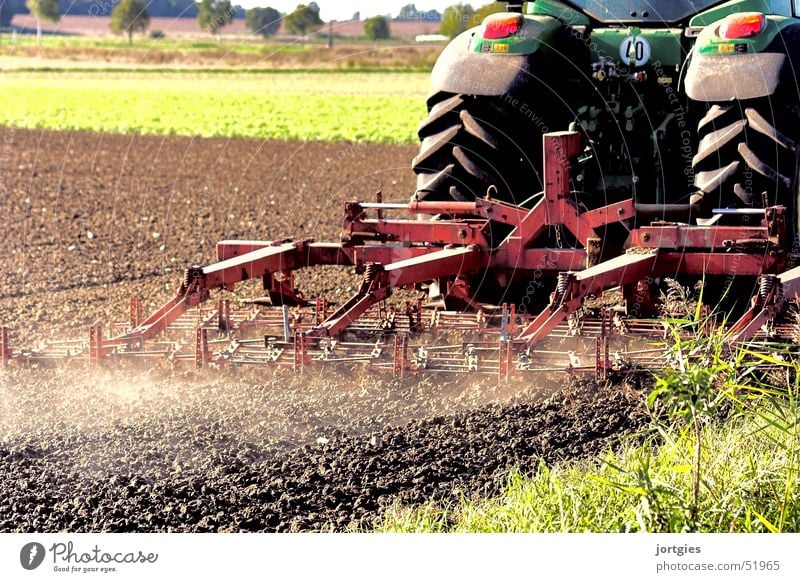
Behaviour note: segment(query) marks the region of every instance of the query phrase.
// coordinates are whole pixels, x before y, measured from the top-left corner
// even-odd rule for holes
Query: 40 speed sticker
[[[632,66],[640,66],[646,64],[649,60],[651,56],[651,47],[649,42],[643,36],[629,36],[624,39],[620,45],[620,59],[625,65]]]

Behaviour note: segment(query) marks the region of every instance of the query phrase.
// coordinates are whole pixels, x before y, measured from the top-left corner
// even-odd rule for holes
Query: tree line
[[[506,2],[493,2],[475,9],[469,4],[458,3],[447,8],[443,11],[440,27],[440,34],[453,38],[459,34],[469,29],[482,23],[488,15],[506,10]]]
[[[440,34],[452,38],[468,29],[481,24],[485,18],[491,14],[506,11],[506,2],[491,2],[475,9],[469,4],[459,3],[446,8],[442,14],[435,10],[418,10],[415,4],[408,4],[402,7],[394,20],[389,16],[374,16],[364,21],[365,37],[374,40],[388,39],[391,35],[390,24],[392,20],[401,22],[416,21],[438,22]],[[254,8],[247,11],[247,26],[253,33],[269,36],[277,33],[282,18],[287,32],[304,35],[322,28],[323,23],[319,16],[319,8],[314,1],[307,6],[300,4],[292,14],[284,15],[272,8]],[[353,14],[353,20],[361,20],[360,11]]]
[[[58,11],[60,15],[93,16],[109,16],[116,5],[117,0],[58,0]],[[151,17],[196,18],[199,10],[196,0],[152,0],[147,3],[147,8]],[[8,27],[13,16],[30,12],[26,5],[26,0],[0,0],[0,27]],[[245,18],[245,9],[239,6],[234,6],[235,18]]]
[[[320,29],[323,25],[318,4],[314,2],[298,5],[292,13],[284,14],[271,7],[258,7],[245,11],[239,6],[233,6],[229,0],[114,0],[106,4],[93,0],[0,0],[0,28],[9,26],[14,13],[24,12],[25,7],[37,20],[37,37],[41,37],[41,22],[55,22],[67,11],[71,14],[88,14],[98,16],[111,15],[110,28],[114,33],[127,35],[131,44],[134,33],[147,31],[151,16],[190,16],[196,18],[199,28],[215,35],[235,18],[245,16],[247,28],[255,34],[268,37],[277,33],[282,24],[288,33],[306,35]],[[435,10],[419,11],[414,4],[404,5],[398,14],[396,21],[428,21],[439,22],[440,33],[452,38],[471,27],[480,24],[489,14],[505,10],[505,2],[494,2],[475,9],[469,4],[459,3],[446,8],[442,14]],[[391,38],[391,18],[387,16],[375,16],[364,21],[364,34],[373,41]],[[360,20],[360,13],[355,13],[354,19]]]

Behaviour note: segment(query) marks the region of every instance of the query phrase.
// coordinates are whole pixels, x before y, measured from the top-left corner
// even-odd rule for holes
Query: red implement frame
[[[273,304],[305,306],[304,296],[294,288],[293,271],[323,265],[349,265],[365,276],[356,295],[329,313],[327,301],[316,300],[312,326],[289,337],[289,321],[284,322],[286,341],[293,345],[294,369],[301,370],[312,361],[310,350],[325,338],[336,338],[389,297],[395,288],[414,288],[431,281],[445,282],[444,289],[480,310],[483,306],[472,301],[468,282],[482,272],[506,282],[525,281],[542,274],[558,275],[558,284],[547,309],[518,326],[516,314],[505,315],[497,359],[499,376],[508,379],[519,366],[520,354],[549,335],[582,306],[584,299],[615,287],[635,289],[647,298],[648,281],[658,277],[685,275],[765,275],[782,273],[789,261],[783,206],[762,209],[758,226],[694,226],[684,222],[663,220],[636,226],[638,206],[632,199],[584,211],[570,190],[570,164],[583,148],[578,132],[563,132],[544,135],[544,192],[531,208],[486,198],[468,202],[439,201],[385,202],[347,202],[340,243],[319,243],[309,239],[269,241],[223,241],[217,244],[217,264],[189,268],[174,298],[144,320],[138,298],[131,303],[130,330],[105,340],[99,327],[91,329],[89,357],[100,361],[116,351],[136,349],[174,325],[188,310],[206,301],[216,289],[232,290],[241,281],[260,278]],[[773,286],[764,285],[748,314],[730,330],[738,341],[752,337],[773,314],[783,297],[800,294],[800,272],[796,269],[771,279]],[[603,227],[620,222],[630,229],[632,248],[607,261],[600,261]],[[396,340],[392,370],[400,376],[412,368],[407,338]],[[569,231],[579,248],[549,248],[545,234],[551,226]],[[199,368],[213,360],[206,332],[197,329],[195,363]],[[233,328],[229,303],[223,299],[217,309],[218,331],[224,334]],[[597,373],[608,373],[608,344],[601,342],[597,348]],[[0,357],[3,365],[15,357],[8,344],[8,334],[4,329],[0,341]],[[493,247],[491,234],[498,223],[506,226],[507,237]],[[417,333],[425,326],[419,305],[410,331]],[[473,363],[483,357],[479,347],[472,346],[468,358]],[[407,218],[387,218],[394,211],[406,212]],[[676,206],[662,206],[665,216]],[[459,218],[421,219],[433,215]],[[422,351],[416,360],[426,361]]]

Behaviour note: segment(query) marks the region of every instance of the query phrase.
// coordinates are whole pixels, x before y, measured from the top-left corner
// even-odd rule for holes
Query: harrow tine
[[[287,305],[282,305],[281,308],[283,327],[284,340],[288,343],[292,341],[292,334],[289,317],[289,309]]]
[[[130,325],[129,329],[132,330],[138,327],[142,320],[142,306],[141,299],[137,295],[133,295],[130,300]]]
[[[228,299],[220,299],[218,303],[218,310],[217,314],[218,322],[218,328],[220,332],[227,332],[231,330],[230,309],[230,303]]]
[[[195,333],[196,337],[195,348],[195,355],[194,359],[196,368],[200,369],[204,367],[208,364],[210,357],[208,343],[208,334],[206,328],[198,327]]]
[[[293,368],[295,372],[302,374],[307,361],[307,341],[305,332],[296,331],[294,335],[294,363]]]
[[[513,345],[513,341],[505,339],[501,339],[499,343],[498,377],[498,381],[502,383],[507,383],[510,381],[514,365],[513,358],[514,354]]]
[[[105,351],[103,345],[103,330],[102,326],[92,326],[90,329],[89,350],[90,360],[93,362],[98,363],[104,359],[105,355]]]
[[[9,362],[13,356],[11,349],[10,349],[8,328],[4,327],[0,327],[0,364],[3,368],[7,368]]]
[[[393,372],[396,377],[403,378],[405,374],[408,363],[408,335],[403,333],[395,334],[394,357],[394,363]]]

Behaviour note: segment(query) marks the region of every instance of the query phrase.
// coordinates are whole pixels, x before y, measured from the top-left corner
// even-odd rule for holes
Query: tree
[[[486,17],[492,14],[506,11],[506,3],[502,2],[495,2],[488,4],[481,7],[476,10],[469,24],[470,27],[480,25]]]
[[[320,28],[323,23],[320,17],[318,7],[315,11],[314,6],[301,4],[290,14],[284,18],[284,24],[287,31],[297,34],[304,35]]]
[[[396,19],[402,21],[430,21],[437,22],[441,20],[441,15],[437,10],[420,11],[417,9],[415,4],[407,4],[401,8]]]
[[[414,20],[418,19],[420,14],[415,5],[416,4],[409,4],[402,7],[398,13],[397,20],[401,20],[405,21]]]
[[[145,0],[121,0],[112,11],[110,23],[111,30],[116,34],[120,34],[124,32],[128,34],[129,44],[132,44],[132,38],[134,31],[139,31],[143,32],[148,28],[150,18],[146,8]]]
[[[197,18],[198,24],[201,29],[208,30],[212,35],[217,35],[219,29],[231,22],[234,12],[230,0],[200,0],[198,3],[198,13]]]
[[[26,6],[35,17],[37,21],[37,43],[41,43],[41,37],[42,33],[41,26],[42,21],[57,22],[60,16],[58,0],[26,0]]]
[[[440,33],[449,37],[454,38],[469,28],[471,21],[475,14],[475,12],[471,5],[461,3],[446,8],[443,14],[440,26]]]
[[[388,19],[382,16],[375,16],[365,20],[364,29],[366,37],[371,40],[381,40],[390,38],[390,31]]]
[[[14,14],[14,7],[6,0],[0,0],[0,29],[5,28],[9,26]]]
[[[259,34],[265,37],[271,36],[278,32],[282,16],[280,12],[273,8],[269,7],[265,8],[253,8],[247,11],[246,16],[246,27],[255,34]]]
[[[353,15],[351,19],[351,20],[356,21],[360,21],[361,19],[361,15],[360,11],[356,11]]]

